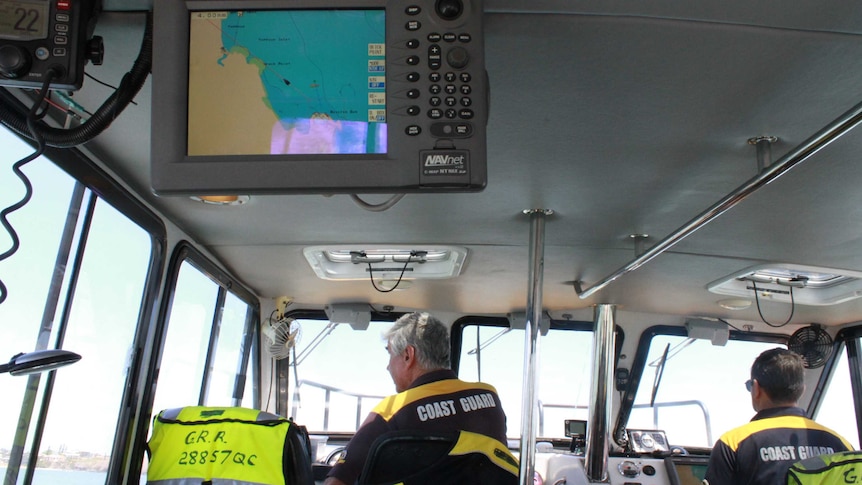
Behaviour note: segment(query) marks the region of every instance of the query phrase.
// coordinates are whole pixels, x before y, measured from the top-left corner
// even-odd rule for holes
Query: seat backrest
[[[147,446],[149,461],[146,483],[160,485],[187,484],[191,480],[224,484],[297,485],[313,485],[309,437],[304,428],[283,417],[248,408],[192,406],[161,411],[154,419],[152,434]]]
[[[448,433],[432,432],[399,431],[386,434],[378,438],[372,445],[359,481],[359,485],[381,485],[401,483],[405,485],[484,483],[505,485],[518,483],[519,464],[506,445],[492,438],[464,431]]]
[[[787,478],[788,485],[820,485],[842,483],[862,483],[862,451],[846,451],[812,457],[793,464],[788,471]]]

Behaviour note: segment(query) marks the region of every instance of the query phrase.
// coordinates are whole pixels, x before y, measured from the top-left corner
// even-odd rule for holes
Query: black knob
[[[13,79],[18,78],[28,73],[31,65],[31,59],[28,52],[16,46],[7,44],[0,46],[0,75]]]
[[[446,20],[453,20],[459,17],[463,11],[463,5],[461,0],[437,0],[435,8],[440,17]]]
[[[453,68],[458,69],[462,69],[468,64],[469,60],[469,54],[467,50],[460,46],[456,46],[449,50],[446,57],[448,64]]]
[[[90,61],[94,65],[101,65],[104,57],[104,48],[102,36],[95,36],[87,42],[85,54],[85,58]]]

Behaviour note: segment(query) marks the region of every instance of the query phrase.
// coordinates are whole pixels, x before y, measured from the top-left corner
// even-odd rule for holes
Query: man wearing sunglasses
[[[713,447],[704,483],[710,485],[785,484],[787,471],[793,463],[814,456],[833,453],[852,449],[852,445],[837,433],[807,418],[805,411],[796,404],[804,390],[804,367],[802,357],[794,352],[781,348],[766,350],[756,358],[751,369],[751,378],[744,384],[750,393],[752,406],[757,413],[750,422],[723,434]]]

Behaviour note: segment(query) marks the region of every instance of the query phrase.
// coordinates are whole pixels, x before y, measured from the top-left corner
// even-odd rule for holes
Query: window
[[[154,235],[81,184],[43,156],[23,166],[23,171],[34,188],[31,201],[8,217],[20,240],[19,250],[0,262],[0,274],[9,294],[7,300],[0,305],[0,359],[4,360],[18,353],[47,348],[61,347],[82,355],[81,361],[52,373],[21,377],[0,374],[0,472],[8,483],[58,483],[105,484],[132,349],[139,323],[144,317],[141,303],[152,276]],[[0,206],[6,208],[24,196],[24,183],[12,174],[10,166],[33,150],[4,128],[0,128],[1,164],[4,175],[0,177]],[[3,229],[0,233],[0,252],[12,247],[12,237]]]
[[[627,429],[657,429],[665,431],[671,445],[698,447],[712,447],[719,436],[726,431],[748,422],[755,413],[751,406],[751,397],[743,385],[750,376],[750,367],[756,357],[765,350],[779,346],[773,342],[730,340],[723,346],[713,346],[710,341],[677,335],[654,335],[650,341],[646,363],[627,425]],[[667,348],[667,357],[660,373],[662,356]],[[654,394],[654,406],[649,405]]]
[[[859,434],[857,424],[851,385],[850,364],[846,351],[842,351],[832,376],[824,391],[821,403],[816,415],[816,419],[819,423],[836,431],[851,443],[856,450],[860,449]],[[854,338],[849,344],[853,345],[859,345],[858,338]]]
[[[166,324],[167,328],[153,408],[154,413],[167,409],[192,405],[257,407],[253,396],[246,392],[258,368],[250,357],[257,312],[252,295],[233,283],[230,290],[217,279],[223,276],[216,268],[212,267],[198,254],[184,246],[179,249],[181,256]]]
[[[366,330],[354,330],[349,324],[332,324],[327,320],[296,318],[301,333],[295,347],[297,366],[289,369],[290,387],[294,391],[287,397],[290,416],[313,432],[354,432],[367,415],[382,398],[395,392],[395,387],[386,368],[389,361],[382,334],[391,325],[391,321],[372,320]],[[346,356],[342,360],[332,356]],[[290,355],[289,362],[293,362],[294,356]]]
[[[565,438],[565,419],[587,419],[591,380],[592,324],[577,325],[578,330],[572,329],[551,328],[546,336],[540,336],[538,356],[539,370],[536,374],[538,388],[539,410],[537,436],[551,438]],[[459,361],[459,378],[469,381],[482,381],[495,386],[501,399],[507,418],[507,434],[511,437],[518,437],[521,433],[521,417],[525,334],[525,330],[511,330],[507,327],[466,324],[461,331],[461,345]]]

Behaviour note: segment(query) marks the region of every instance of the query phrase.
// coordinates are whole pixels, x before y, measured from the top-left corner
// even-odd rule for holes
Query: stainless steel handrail
[[[776,179],[824,147],[856,126],[862,119],[862,102],[852,108],[808,139],[786,154],[778,161],[744,183],[732,192],[627,264],[586,290],[582,289],[578,283],[574,286],[581,300],[587,298],[623,275],[636,269],[659,255],[698,229],[730,209],[757,190]]]
[[[356,398],[356,429],[358,429],[362,421],[361,408],[363,400],[368,399],[382,400],[385,396],[380,396],[351,392],[328,385],[307,380],[300,380],[297,386],[298,389],[305,385],[321,389],[325,391],[324,399],[325,403],[323,423],[323,429],[314,431],[328,431],[330,403],[332,393],[335,393]],[[291,411],[291,416],[296,417],[298,409],[296,400],[294,400]]]

